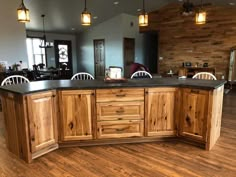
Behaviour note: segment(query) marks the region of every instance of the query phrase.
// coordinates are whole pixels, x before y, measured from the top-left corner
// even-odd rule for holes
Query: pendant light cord
[[[145,12],[145,5],[144,0],[143,1],[143,9]]]
[[[87,10],[87,5],[86,0],[85,1],[85,10]]]

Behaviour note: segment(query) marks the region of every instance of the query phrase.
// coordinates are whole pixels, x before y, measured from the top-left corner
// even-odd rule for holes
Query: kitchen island
[[[25,84],[0,87],[2,104],[6,127],[6,143],[9,150],[20,158],[28,162],[44,154],[61,147],[67,147],[92,145],[145,142],[165,140],[183,140],[202,147],[209,150],[213,147],[220,135],[221,120],[222,114],[223,93],[225,81],[215,80],[217,81],[168,78],[163,78],[159,79],[141,79],[131,80],[121,83],[106,83],[101,80],[90,80],[86,81],[66,80],[40,81]]]

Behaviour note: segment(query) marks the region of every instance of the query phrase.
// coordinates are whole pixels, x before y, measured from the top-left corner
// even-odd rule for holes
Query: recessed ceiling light
[[[119,1],[114,1],[113,3],[114,5],[118,5],[119,3]]]
[[[231,2],[228,4],[234,6],[236,4],[233,2]]]
[[[184,0],[179,0],[177,1],[182,2]]]
[[[142,10],[140,8],[136,10],[139,12]]]
[[[98,17],[97,16],[93,16],[93,19],[97,19]]]
[[[73,27],[70,29],[73,31],[75,31],[75,28]]]

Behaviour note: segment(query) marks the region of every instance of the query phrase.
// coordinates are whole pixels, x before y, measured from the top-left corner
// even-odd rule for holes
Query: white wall
[[[21,2],[18,0],[0,0],[0,14],[1,12],[0,19],[0,25],[1,23],[0,32],[0,61],[7,61],[9,65],[11,65],[17,62],[18,63],[21,59],[26,64],[28,60],[27,56],[26,43],[26,39],[25,24],[23,23],[19,23],[17,20],[17,15],[16,10],[19,6]]]
[[[73,73],[76,73],[77,71],[77,56],[76,39],[76,35],[64,34],[46,33],[47,41],[53,42],[55,40],[66,40],[71,41],[72,45],[72,57]],[[52,66],[54,67],[56,66],[55,61],[55,52],[54,48],[51,48],[47,49],[47,61],[48,67]],[[29,36],[38,37],[42,37],[43,35],[43,33],[41,32],[27,31],[27,35]]]
[[[142,61],[142,52],[140,49],[142,48],[141,43],[142,45],[142,36],[139,32],[137,17],[138,16],[134,16],[125,14],[121,14],[108,20],[96,26],[89,28],[85,31],[81,33],[77,36],[78,45],[78,71],[85,71],[94,74],[94,57],[93,40],[98,39],[105,39],[105,59],[106,69],[110,66],[118,66],[123,67],[123,37],[135,38],[135,47],[136,45],[135,52],[135,59],[138,61]],[[131,21],[133,24],[133,26],[130,25]]]

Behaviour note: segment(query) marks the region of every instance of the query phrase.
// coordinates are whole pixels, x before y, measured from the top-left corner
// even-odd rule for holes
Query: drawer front
[[[143,136],[143,133],[144,125],[142,120],[132,120],[128,121],[106,121],[98,122],[97,125],[97,137],[98,139],[105,138],[117,138],[128,137],[132,137]]]
[[[144,119],[144,102],[142,101],[139,101],[135,102],[119,102],[101,103],[97,103],[97,120],[115,120],[140,119]]]
[[[96,91],[96,101],[99,102],[107,102],[124,101],[143,101],[144,99],[144,89],[99,89],[97,90]]]

